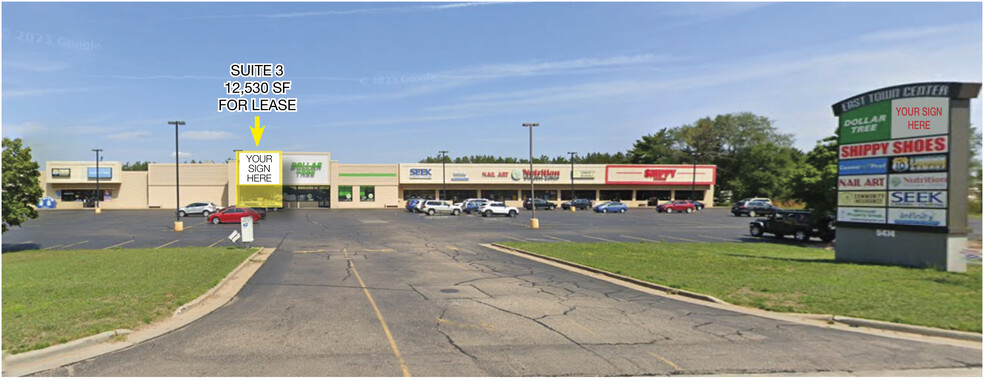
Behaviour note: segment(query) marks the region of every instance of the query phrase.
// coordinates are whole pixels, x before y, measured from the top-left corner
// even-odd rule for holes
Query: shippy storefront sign
[[[940,82],[907,84],[879,89],[851,97],[833,105],[833,112],[839,119],[838,209],[836,258],[843,261],[945,268],[950,271],[965,271],[965,259],[958,253],[967,243],[967,187],[970,136],[969,109],[970,99],[978,97],[981,83]]]
[[[716,165],[697,165],[695,174],[695,167],[690,165],[606,165],[605,183],[615,185],[691,185],[714,185],[716,180]]]

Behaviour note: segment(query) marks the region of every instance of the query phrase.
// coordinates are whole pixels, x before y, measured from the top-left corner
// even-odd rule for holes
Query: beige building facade
[[[427,164],[414,163],[394,164],[341,164],[325,152],[283,152],[283,208],[318,208],[363,209],[402,207],[409,198],[444,198],[455,202],[470,198],[491,198],[519,207],[530,194],[530,182],[532,177],[535,196],[560,204],[575,197],[597,201],[620,200],[632,207],[646,206],[649,200],[698,199],[711,206],[717,168],[712,165],[638,165],[577,164],[573,166],[560,164],[535,164],[531,172],[528,164]],[[94,206],[97,174],[104,209],[176,209],[175,164],[150,164],[147,171],[123,171],[120,162],[100,162],[98,173],[94,162],[74,161],[48,161],[41,179],[45,196],[54,199],[56,209],[80,209]],[[236,204],[236,164],[232,162],[219,164],[179,164],[180,205],[195,202],[211,202],[223,206]]]

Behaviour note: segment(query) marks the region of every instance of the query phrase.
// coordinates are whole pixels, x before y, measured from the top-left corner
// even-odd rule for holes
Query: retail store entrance
[[[330,208],[330,186],[284,186],[283,191],[284,208]]]

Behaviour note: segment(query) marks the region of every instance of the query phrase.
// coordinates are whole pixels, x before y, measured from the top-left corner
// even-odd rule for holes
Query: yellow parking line
[[[102,250],[110,249],[125,245],[126,244],[134,242],[136,240],[130,240],[128,241],[122,242],[118,244],[107,247]]]
[[[664,234],[661,234],[662,237],[664,237],[676,240],[686,241],[691,242],[695,242],[699,243],[702,242],[702,241],[685,238],[677,237]]]
[[[674,368],[677,371],[682,371],[683,369],[674,363],[659,355],[653,352],[647,352],[654,357],[655,357]]]
[[[50,250],[58,248],[63,246],[66,244],[59,244],[61,245],[57,245],[45,248],[42,250]]]
[[[566,242],[572,242],[572,241],[565,239],[553,236],[548,235],[544,235],[544,237],[545,237],[561,241]]]
[[[164,244],[157,247],[155,247],[155,249],[159,249],[170,245],[179,241],[181,240],[175,240]]]
[[[372,252],[392,252],[395,250],[391,249],[361,249],[357,251]]]
[[[327,251],[323,249],[319,249],[317,250],[307,250],[295,251],[293,252],[299,254],[314,253],[322,253]]]
[[[212,244],[207,247],[213,247],[218,244],[222,242],[225,238],[222,238]]]
[[[65,249],[70,247],[79,245],[85,243],[90,242],[87,240],[84,241],[82,241],[66,245],[65,245],[59,248],[61,249]]]
[[[660,243],[660,241],[652,240],[644,238],[631,236],[624,235],[620,235],[621,237],[648,242],[655,243]]]
[[[388,327],[378,307],[374,301],[368,289],[358,273],[354,264],[350,258],[348,261],[353,273],[358,281],[367,298],[372,306],[390,345],[401,367],[402,373],[404,377],[410,377],[411,375],[404,361]],[[343,248],[343,252],[347,255],[347,251]]]
[[[204,221],[191,225],[187,227],[185,227],[185,229],[189,229],[203,224],[208,222],[208,220]]]
[[[603,241],[612,242],[618,242],[616,241],[604,238],[592,236],[584,235],[581,236],[591,239],[594,239]]]

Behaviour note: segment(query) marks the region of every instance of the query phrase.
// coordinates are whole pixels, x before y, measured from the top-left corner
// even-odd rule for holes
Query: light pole
[[[567,153],[571,155],[571,194],[570,203],[571,201],[570,207],[571,211],[575,210],[573,203],[574,198],[575,200],[574,177],[575,179],[574,172],[574,163],[576,152],[571,151]]]
[[[100,173],[99,169],[100,155],[102,149],[92,149],[96,156],[96,188],[95,209],[95,213],[97,214],[101,213],[100,202],[102,199],[100,188]]]
[[[523,126],[529,128],[529,164],[530,170],[529,170],[531,193],[531,208],[532,212],[531,217],[531,229],[538,229],[539,227],[538,221],[535,216],[536,204],[535,206],[533,159],[533,127],[539,126],[539,123],[523,123]]]
[[[691,152],[692,161],[693,165],[692,184],[692,188],[690,200],[692,203],[696,202],[695,197],[695,186],[697,170],[697,157],[696,152],[692,151]]]
[[[168,124],[173,124],[175,128],[175,149],[174,153],[175,157],[176,193],[176,220],[174,224],[174,230],[179,232],[183,230],[183,224],[180,220],[180,195],[179,172],[179,155],[178,132],[178,126],[185,125],[185,121],[169,121]]]
[[[439,152],[442,156],[442,194],[440,198],[442,200],[446,200],[446,176],[445,167],[446,159],[448,151],[444,150],[440,150]]]

